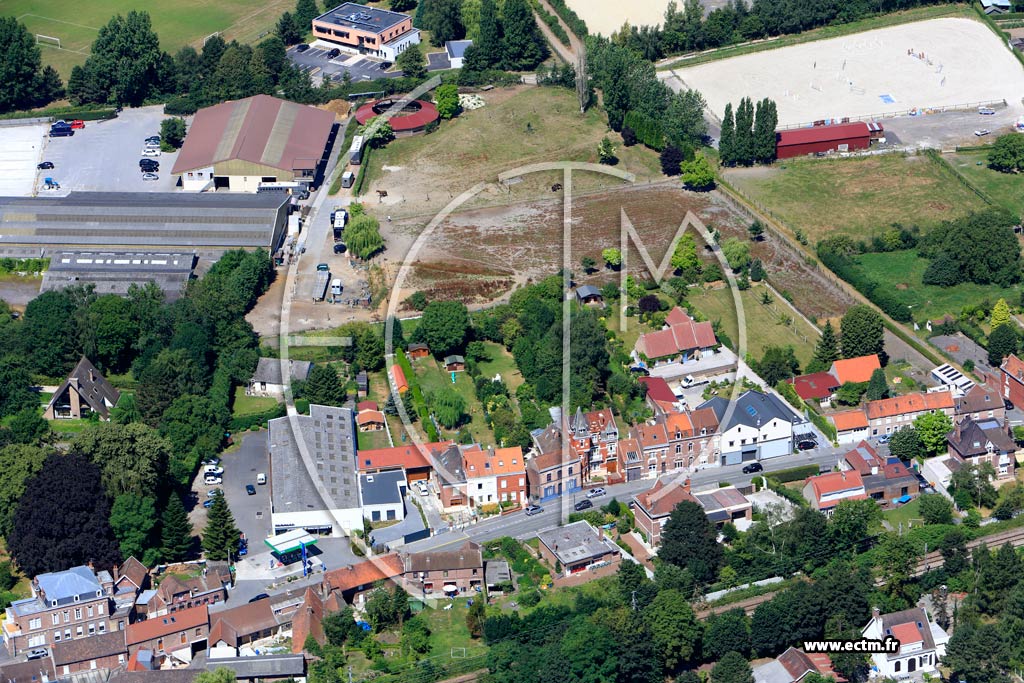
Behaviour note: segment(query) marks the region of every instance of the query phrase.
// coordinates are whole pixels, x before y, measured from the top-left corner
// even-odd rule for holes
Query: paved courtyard
[[[0,196],[29,196],[33,194],[37,174],[36,165],[43,160],[42,152],[48,127],[46,124],[0,126]],[[44,174],[51,173],[45,170]]]

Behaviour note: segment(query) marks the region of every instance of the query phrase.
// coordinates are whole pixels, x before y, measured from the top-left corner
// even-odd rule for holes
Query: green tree
[[[780,382],[792,378],[799,373],[799,364],[792,346],[779,347],[775,346],[769,346],[765,350],[761,359],[753,363],[753,369],[768,385],[775,386]]]
[[[165,562],[179,562],[187,559],[191,551],[193,543],[193,528],[180,498],[175,492],[169,495],[166,507],[161,517],[161,540],[160,559]]]
[[[947,442],[946,437],[953,428],[952,421],[947,415],[941,412],[934,411],[918,416],[914,422],[914,426],[927,456],[936,456],[945,452]]]
[[[702,508],[695,503],[684,501],[673,510],[668,521],[663,529],[661,537],[662,543],[658,556],[664,561],[689,570],[697,581],[706,584],[713,582],[717,574],[722,555],[722,549],[717,540],[717,529],[707,518]]]
[[[875,565],[878,570],[878,576],[885,579],[887,591],[893,599],[911,601],[910,585],[920,552],[914,543],[908,537],[889,532],[883,535],[882,540],[875,550]]]
[[[620,266],[622,262],[622,258],[620,250],[616,248],[608,248],[601,251],[602,258],[608,267],[616,268]]]
[[[730,237],[723,242],[721,247],[724,255],[730,267],[736,272],[740,271],[750,263],[750,247],[748,243],[734,237]]]
[[[212,671],[203,671],[194,678],[194,683],[235,683],[234,671],[226,667],[219,667]]]
[[[320,13],[317,5],[316,0],[297,0],[296,10],[294,16],[297,23],[303,33],[307,31],[311,30],[312,22]]]
[[[430,639],[431,631],[425,619],[419,615],[406,621],[403,626],[400,644],[403,651],[416,659],[430,651]]]
[[[419,324],[413,334],[413,340],[427,344],[433,354],[438,358],[463,350],[466,342],[470,323],[467,308],[461,301],[433,301],[426,306]]]
[[[39,397],[32,389],[33,383],[31,375],[21,360],[11,354],[0,359],[0,417],[6,417],[17,413],[24,409],[37,408],[39,404]]]
[[[826,322],[822,329],[822,333],[816,345],[813,358],[807,369],[807,372],[817,372],[829,370],[833,362],[841,358],[839,350],[839,344],[830,320]]]
[[[770,163],[775,160],[776,150],[776,129],[778,125],[777,107],[774,101],[766,98],[757,103],[754,121],[753,134],[753,143],[754,159],[760,163]]]
[[[989,152],[988,159],[989,167],[997,171],[1008,173],[1020,173],[1024,168],[1024,137],[1016,133],[1011,133],[998,137]]]
[[[547,45],[538,27],[533,14],[526,0],[505,0],[502,8],[503,52],[503,63],[505,68],[514,71],[526,71],[534,69],[549,55]]]
[[[589,274],[595,271],[597,263],[593,257],[589,256],[584,256],[581,260],[581,266],[585,274]]]
[[[171,444],[153,429],[143,424],[130,424],[124,425],[110,422],[99,424],[77,435],[71,443],[72,451],[82,454],[101,469],[105,492],[112,500],[123,494],[155,497],[167,468],[172,449]]]
[[[155,501],[152,497],[129,494],[121,494],[115,498],[110,515],[110,523],[119,544],[122,557],[134,557],[140,560],[144,558],[146,551],[152,547],[153,535],[157,522]]]
[[[877,503],[872,500],[849,500],[838,503],[828,524],[828,532],[832,540],[833,547],[839,552],[844,553],[850,552],[857,553],[864,539],[868,537],[869,527],[881,518],[881,512]]]
[[[736,608],[710,618],[705,622],[705,631],[702,640],[705,659],[711,661],[719,661],[729,653],[734,652],[745,655],[750,652],[750,642],[749,621],[742,609]]]
[[[119,424],[129,424],[141,421],[141,416],[135,398],[134,394],[125,393],[122,394],[115,407],[111,409],[110,414],[111,420]]]
[[[238,549],[240,544],[240,532],[236,525],[232,514],[222,493],[219,492],[212,497],[213,503],[209,509],[207,524],[202,535],[202,546],[208,559],[212,560],[229,561],[233,558],[237,558]]]
[[[18,444],[38,444],[47,438],[51,432],[49,422],[40,415],[37,408],[25,408],[11,416],[7,426],[11,443]]]
[[[1019,337],[1013,325],[1003,324],[993,329],[989,336],[988,343],[988,359],[990,364],[995,367],[1000,366],[1003,360],[1009,355],[1017,352],[1019,345]]]
[[[759,220],[755,219],[748,227],[748,232],[750,235],[752,241],[760,241],[763,239],[764,231],[764,226]]]
[[[914,427],[908,426],[894,432],[890,438],[889,447],[891,454],[903,460],[908,462],[925,455],[925,447],[917,430]]]
[[[160,434],[170,442],[173,451],[168,468],[171,477],[178,482],[187,483],[194,472],[199,460],[214,456],[219,452],[230,417],[226,408],[205,396],[187,394],[179,397],[171,404],[161,417],[159,428]]]
[[[423,78],[426,74],[426,59],[421,49],[418,44],[412,44],[396,57],[396,66],[401,69],[404,75],[416,79]]]
[[[693,161],[685,162],[682,166],[682,179],[684,186],[690,189],[698,191],[703,191],[711,189],[715,185],[714,177],[714,173],[708,161],[704,155],[697,153]]]
[[[990,323],[990,328],[993,330],[1001,325],[1008,324],[1011,320],[1011,313],[1008,305],[1004,298],[999,298],[992,308]]]
[[[856,305],[849,308],[842,318],[840,326],[840,343],[843,357],[852,358],[874,354],[882,354],[884,350],[883,322],[881,316],[870,307],[866,305]]]
[[[947,525],[953,523],[953,510],[952,503],[944,496],[940,494],[925,494],[920,496],[919,503],[921,516],[926,524],[940,524]]]
[[[865,394],[867,399],[870,401],[887,398],[889,391],[886,377],[882,369],[879,368],[874,370],[869,380]]]
[[[309,372],[302,391],[303,397],[313,404],[332,406],[340,406],[344,404],[347,394],[336,369],[330,365],[315,365]]]
[[[755,143],[753,130],[755,113],[753,104],[749,98],[745,97],[740,101],[735,114],[735,128],[733,146],[733,156],[735,163],[749,165],[753,163],[756,155]]]
[[[504,44],[502,27],[495,0],[482,0],[480,5],[479,28],[479,34],[473,45],[476,51],[479,62],[485,68],[498,68],[504,63]]]
[[[675,93],[669,93],[668,98],[668,104],[661,122],[665,137],[668,143],[682,149],[700,146],[707,132],[707,126],[704,117],[704,111],[707,105],[702,95],[697,90],[688,89]]]
[[[616,574],[617,587],[620,601],[634,609],[644,609],[652,602],[658,591],[658,587],[648,579],[645,568],[641,565],[631,562],[622,562]]]
[[[162,142],[175,149],[179,149],[183,144],[186,132],[186,128],[184,119],[180,117],[172,117],[161,121],[161,136]]]
[[[459,102],[458,87],[454,84],[446,84],[438,87],[435,93],[435,101],[440,117],[444,119],[451,119],[460,113],[461,109]]]
[[[462,23],[461,12],[461,4],[459,0],[420,0],[417,10],[418,27],[430,31],[431,43],[435,46],[442,46],[448,41],[461,39],[465,37],[465,28]]]
[[[995,506],[998,498],[998,494],[991,482],[995,477],[995,471],[990,463],[981,463],[983,464],[963,467],[953,473],[949,489],[958,505],[962,508],[968,507],[973,505],[991,508]]]
[[[427,400],[432,413],[439,423],[446,428],[453,429],[462,424],[467,419],[465,398],[450,386],[445,386],[441,389],[430,393]]]
[[[49,451],[42,447],[23,444],[13,444],[0,448],[0,471],[3,475],[0,479],[0,535],[7,537],[11,530],[14,513],[25,490],[25,484],[41,470]]]
[[[350,253],[360,259],[367,260],[384,248],[384,242],[379,230],[379,221],[375,218],[366,214],[353,217],[346,230],[346,241]],[[390,132],[390,124],[384,124],[378,131],[385,128]]]
[[[943,665],[950,668],[952,677],[974,683],[1006,683],[1011,680],[1009,675],[1011,664],[1005,634],[998,623],[986,624],[965,623],[957,626],[947,645],[946,655],[943,659]]]
[[[725,654],[711,670],[711,683],[753,683],[753,677],[751,667],[745,658],[737,652],[730,652]]]
[[[689,282],[696,282],[699,278],[702,264],[698,254],[696,241],[692,233],[687,232],[682,235],[673,252],[670,262],[675,272]]]
[[[701,629],[687,600],[682,594],[674,590],[661,590],[643,612],[643,619],[651,635],[657,651],[662,655],[664,668],[669,671],[675,671],[682,665],[694,658],[697,653]]]
[[[384,365],[384,356],[385,344],[383,336],[375,330],[368,327],[358,337],[356,349],[356,363],[362,368],[372,372],[382,369]]]
[[[59,78],[53,83],[56,72],[42,69],[40,48],[36,44],[26,27],[12,16],[2,16],[0,20],[0,81],[5,85],[0,91],[0,112],[22,109],[46,104],[60,92],[61,86]]]
[[[276,36],[287,46],[291,46],[302,42],[304,33],[303,29],[299,26],[298,22],[294,16],[289,12],[284,12],[279,19],[276,26]]]
[[[598,155],[600,163],[608,165],[613,165],[617,162],[617,158],[615,155],[615,148],[610,139],[606,136],[604,136],[598,146]]]
[[[729,166],[734,165],[736,161],[735,142],[735,124],[732,105],[731,103],[726,103],[725,110],[722,120],[719,144],[719,154],[723,165]]]
[[[156,357],[138,376],[138,384],[135,396],[143,419],[148,424],[157,425],[163,414],[176,398],[185,394],[205,394],[206,384],[206,374],[186,349],[163,349]]]
[[[73,103],[78,104],[91,102],[139,105],[149,96],[158,92],[167,84],[160,82],[160,69],[163,59],[157,34],[152,30],[151,20],[148,11],[128,11],[126,16],[116,15],[101,29],[91,47],[90,54],[79,71],[77,79],[73,76],[68,85],[68,94]]]

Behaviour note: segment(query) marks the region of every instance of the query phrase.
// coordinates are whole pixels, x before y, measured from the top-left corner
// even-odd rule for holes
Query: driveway
[[[404,501],[405,509],[405,519],[398,523],[393,525],[373,530],[371,534],[372,544],[377,545],[397,546],[404,544],[403,539],[406,535],[422,531],[426,528],[423,522],[423,518],[415,505],[410,499],[412,495],[411,488]]]
[[[43,177],[52,177],[62,186],[58,192],[45,194],[66,194],[72,190],[146,192],[169,192],[175,190],[175,178],[170,172],[177,156],[177,152],[153,158],[159,163],[158,181],[143,181],[139,166],[140,154],[146,138],[159,133],[161,121],[168,117],[163,114],[163,105],[126,109],[114,119],[103,121],[86,121],[84,129],[78,129],[71,137],[45,138],[42,159],[53,162],[55,169],[38,172],[37,183],[41,183]]]

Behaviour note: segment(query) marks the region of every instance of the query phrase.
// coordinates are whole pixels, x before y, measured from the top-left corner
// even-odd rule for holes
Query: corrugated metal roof
[[[816,126],[808,128],[789,130],[779,132],[779,146],[795,145],[838,140],[854,137],[869,137],[869,130],[866,122],[855,122],[853,123],[841,124],[826,126]]]

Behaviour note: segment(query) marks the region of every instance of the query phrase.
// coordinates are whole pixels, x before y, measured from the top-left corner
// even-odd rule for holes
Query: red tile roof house
[[[505,503],[507,508],[523,504],[527,499],[526,464],[521,447],[495,448],[482,449],[478,447],[463,450],[463,467],[466,477],[466,486],[470,506],[495,505]]]
[[[827,372],[818,372],[789,379],[787,382],[793,385],[795,391],[799,397],[805,401],[816,401],[824,406],[830,405],[832,397],[841,384],[835,377]]]
[[[831,678],[839,683],[846,683],[846,679],[835,672],[829,655],[818,653],[809,654],[797,648],[791,647],[775,659],[753,668],[754,683],[798,683],[811,673],[815,673],[825,677]]]
[[[322,621],[324,615],[340,611],[345,605],[339,591],[330,591],[326,597],[322,597],[319,592],[312,587],[308,587],[304,593],[302,603],[292,618],[292,652],[298,654],[303,652],[306,640],[310,635],[319,645],[324,645],[326,641]]]
[[[113,669],[125,663],[128,657],[124,631],[114,631],[102,635],[60,642],[52,645],[52,655],[56,674],[66,675],[82,671],[97,669]]]
[[[156,617],[201,605],[215,605],[225,602],[228,596],[227,587],[215,573],[209,573],[203,576],[193,577],[172,573],[164,577],[157,589],[156,610],[149,617]]]
[[[359,472],[368,474],[395,469],[401,469],[405,471],[407,481],[428,480],[433,472],[432,461],[454,442],[448,441],[442,442],[427,442],[421,447],[415,444],[403,446],[376,449],[358,450],[357,457],[357,468]]]
[[[383,412],[376,410],[362,410],[357,414],[355,420],[359,432],[383,431],[385,428],[385,418]]]
[[[397,554],[376,556],[370,560],[326,572],[321,583],[323,593],[338,591],[345,602],[361,607],[367,593],[373,589],[376,583],[400,576],[404,570],[404,563]]]
[[[1000,367],[1000,374],[1002,397],[1008,400],[1017,408],[1024,408],[1024,362],[1014,354],[1010,354],[1004,360]]]
[[[848,383],[860,383],[869,381],[873,372],[881,367],[879,359],[875,353],[870,355],[834,361],[827,374],[832,375],[840,385]]]
[[[830,414],[826,416],[829,421],[836,428],[838,444],[856,443],[869,437],[869,423],[865,411],[859,408]]]
[[[861,441],[856,447],[844,455],[839,464],[840,470],[856,470],[861,475],[867,495],[884,505],[901,498],[901,503],[909,502],[909,497],[915,497],[920,491],[920,483],[916,476],[897,457],[884,458],[866,441]]]
[[[961,463],[975,465],[986,462],[992,465],[998,479],[1010,479],[1014,478],[1016,454],[1019,450],[1011,434],[1009,427],[997,420],[987,418],[978,421],[968,418],[956,425],[947,436],[947,448],[949,455]]]
[[[830,516],[839,502],[846,500],[862,500],[868,498],[863,479],[857,470],[834,472],[811,477],[806,480],[802,492],[805,499],[809,501],[812,508]]]
[[[951,392],[947,390],[927,393],[912,393],[897,397],[867,402],[866,410],[872,437],[881,434],[890,434],[906,426],[911,426],[918,416],[935,411],[941,412],[952,418],[954,414],[954,400]]]
[[[583,414],[582,408],[578,408],[576,413],[569,424],[564,426],[570,435],[570,443],[581,460],[585,481],[589,481],[592,477],[615,477],[618,468],[617,451],[619,431],[611,409],[607,408]]]
[[[712,355],[719,345],[710,322],[695,322],[684,309],[675,306],[666,317],[665,327],[661,330],[640,335],[635,345],[635,351],[653,367],[679,362],[684,363],[699,360],[706,355]]]
[[[207,605],[200,605],[173,613],[130,624],[126,632],[126,641],[129,653],[133,654],[141,650],[152,650],[156,656],[171,656],[184,662],[189,662],[193,653],[201,649],[205,650],[210,630]]]
[[[562,431],[557,425],[551,424],[546,428],[532,434],[534,447],[527,456],[527,477],[530,498],[535,502],[547,501],[567,493],[578,491],[582,489],[582,460],[570,446],[569,452],[563,455],[562,442]]]
[[[276,595],[271,598],[266,598],[210,614],[209,647],[222,648],[236,648],[286,631],[291,628],[293,618],[302,602],[303,591],[299,590],[282,596]]]
[[[461,545],[450,550],[439,550],[410,553],[401,555],[403,566],[402,581],[405,589],[413,596],[431,597],[452,596],[461,593],[471,592],[478,588],[482,588],[484,579],[484,567],[481,548],[478,544],[468,540]]]
[[[646,542],[654,548],[660,546],[661,533],[673,510],[683,501],[693,502],[703,508],[708,519],[720,528],[727,522],[738,523],[742,520],[751,521],[753,504],[734,487],[717,488],[694,493],[690,489],[690,482],[687,478],[682,484],[674,482],[666,483],[658,479],[651,488],[635,496],[634,513],[637,525],[641,530]]]
[[[665,379],[658,377],[641,377],[637,380],[646,387],[646,402],[656,414],[664,414],[678,411],[677,406],[681,406],[678,399],[674,394]]]

